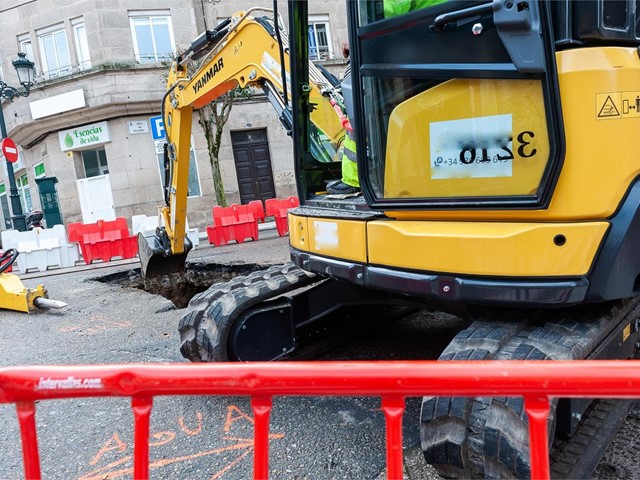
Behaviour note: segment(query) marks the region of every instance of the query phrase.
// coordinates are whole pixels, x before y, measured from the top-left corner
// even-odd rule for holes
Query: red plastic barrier
[[[70,223],[67,227],[69,241],[79,243],[84,261],[87,265],[98,259],[106,262],[118,257],[123,259],[135,257],[138,253],[137,237],[130,235],[127,224],[126,219],[121,216],[112,221],[99,220],[95,223],[90,224],[76,223]]]
[[[253,213],[254,217],[258,222],[263,223],[265,219],[265,212],[263,204],[261,200],[255,200],[248,203],[249,211]]]
[[[233,204],[229,207],[213,206],[213,215],[214,225],[206,227],[207,234],[210,244],[214,244],[215,246],[226,245],[229,241],[234,240],[239,243],[243,243],[247,239],[257,240],[259,235],[257,221],[252,210],[255,210],[255,206]]]
[[[207,226],[206,231],[209,243],[215,245],[213,246],[218,246],[227,245],[229,240],[226,235],[226,230],[221,226]]]
[[[411,396],[524,396],[529,423],[529,440],[532,478],[550,478],[547,423],[550,397],[574,398],[640,398],[640,361],[595,360],[591,361],[446,361],[292,362],[223,363],[219,364],[149,364],[86,366],[41,366],[0,368],[0,403],[16,403],[20,425],[26,478],[41,479],[35,417],[36,401],[48,399],[119,396],[131,397],[134,417],[134,478],[149,478],[149,428],[153,395],[199,395],[250,396],[254,415],[254,479],[268,478],[269,418],[273,396],[381,396],[386,423],[387,444],[387,475],[389,479],[402,478],[403,465],[402,446],[402,420],[405,398]]]
[[[296,196],[291,196],[286,199],[267,199],[265,202],[265,210],[266,216],[273,216],[276,223],[276,227],[279,235],[282,236],[286,235],[289,231],[287,215],[289,209],[299,206],[299,200]]]

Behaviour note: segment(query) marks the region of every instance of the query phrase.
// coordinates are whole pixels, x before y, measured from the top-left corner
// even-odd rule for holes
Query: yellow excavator
[[[255,37],[241,36],[244,13],[205,37],[174,63],[163,107],[168,134],[168,163],[172,176],[164,214],[166,227],[153,239],[140,239],[157,261],[178,271],[185,263],[184,231],[191,110],[212,100],[225,89],[263,78],[291,123],[300,207],[289,212],[291,262],[216,285],[194,297],[179,324],[182,356],[194,362],[272,360],[289,357],[301,348],[310,329],[329,321],[344,331],[374,329],[373,314],[400,308],[423,308],[455,313],[470,322],[442,351],[441,360],[628,358],[637,355],[640,311],[640,165],[635,143],[640,126],[640,13],[636,2],[629,0],[495,0],[491,1],[347,0],[352,79],[340,92],[355,135],[361,194],[339,199],[325,193],[326,182],[335,178],[339,165],[326,161],[337,143],[315,115],[332,107],[309,66],[308,1],[289,0],[289,44],[278,27],[251,49],[267,49],[289,82],[275,82],[243,54]],[[526,420],[521,398],[428,398],[423,399],[420,422],[421,442],[425,458],[446,478],[527,477],[530,473]],[[549,422],[553,477],[588,478],[631,403],[556,398]],[[185,62],[203,53],[208,56],[196,74],[186,75]]]

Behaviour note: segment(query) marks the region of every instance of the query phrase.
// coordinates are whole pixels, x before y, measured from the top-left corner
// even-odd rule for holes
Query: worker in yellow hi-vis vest
[[[332,182],[327,185],[327,192],[331,194],[354,194],[358,192],[360,188],[356,158],[356,144],[354,138],[354,133],[351,129],[347,128],[343,144],[343,155],[341,161],[341,167],[342,179],[337,181]],[[385,18],[390,18],[410,12],[444,3],[449,0],[384,0],[384,14]],[[343,43],[343,57],[349,58],[349,44]],[[350,73],[346,73],[344,78],[349,77]]]
[[[341,160],[341,172],[342,176],[341,180],[334,181],[327,184],[327,192],[331,194],[354,194],[359,192],[359,186],[358,170],[356,160],[356,144],[354,138],[354,134],[351,125],[347,125],[342,146],[343,150],[343,154]],[[346,81],[350,88],[350,67],[348,64],[343,80],[343,94]],[[349,59],[349,44],[343,41],[342,50],[343,57]],[[347,111],[347,117],[353,113]]]
[[[433,6],[443,3],[449,0],[384,0],[384,14],[385,18],[389,18],[413,11]]]

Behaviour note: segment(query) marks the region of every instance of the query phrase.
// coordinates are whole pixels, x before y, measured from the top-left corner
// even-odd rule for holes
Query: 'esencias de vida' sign
[[[112,141],[111,140],[108,126],[108,122],[105,121],[82,126],[58,132],[61,151],[67,151],[78,150]]]

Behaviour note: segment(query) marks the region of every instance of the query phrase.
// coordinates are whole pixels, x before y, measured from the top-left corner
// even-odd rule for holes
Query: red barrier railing
[[[134,419],[134,479],[149,478],[149,428],[153,397],[161,395],[199,395],[250,396],[254,417],[254,479],[268,478],[269,418],[273,396],[380,396],[386,423],[387,473],[389,479],[402,478],[402,420],[405,397],[429,395],[442,396],[523,396],[528,417],[532,478],[549,478],[549,466],[547,421],[550,397],[611,398],[640,398],[640,361],[597,361],[472,361],[308,362],[197,364],[144,364],[89,366],[41,366],[0,368],[0,403],[16,403],[21,433],[26,478],[41,479],[35,419],[35,402],[39,400],[88,397],[131,396]]]

